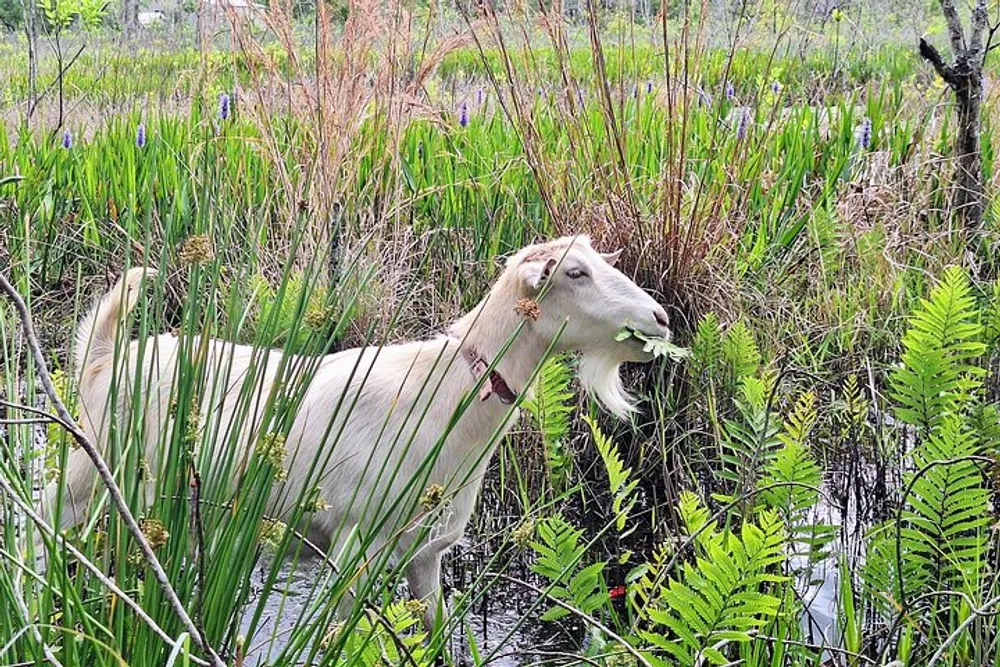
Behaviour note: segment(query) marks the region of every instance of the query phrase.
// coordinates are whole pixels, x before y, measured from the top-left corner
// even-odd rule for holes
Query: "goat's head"
[[[627,327],[651,337],[669,337],[668,318],[663,307],[614,266],[619,254],[601,254],[594,249],[587,236],[575,236],[524,248],[508,260],[507,269],[519,284],[524,297],[534,299],[541,296],[539,312],[530,324],[535,333],[548,340],[558,337],[556,349],[581,352],[580,373],[582,383],[607,409],[622,417],[633,409],[631,399],[621,386],[618,370],[621,363],[629,361],[649,362],[653,355],[644,351],[642,342],[633,337],[618,341],[617,333]]]

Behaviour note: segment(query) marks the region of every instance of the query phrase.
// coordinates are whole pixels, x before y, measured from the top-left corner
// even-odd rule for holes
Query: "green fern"
[[[609,477],[610,490],[612,495],[612,509],[616,523],[616,529],[621,533],[624,529],[631,510],[637,500],[635,492],[638,483],[637,479],[629,480],[631,469],[625,467],[619,455],[616,445],[605,436],[595,421],[589,415],[583,418],[590,428],[595,443]],[[629,534],[630,530],[623,534]]]
[[[776,378],[770,373],[765,373],[762,377],[746,376],[741,379],[740,396],[736,400],[736,406],[742,420],[727,419],[725,423],[722,460],[724,465],[718,476],[735,483],[734,496],[748,492],[756,486],[764,467],[773,457],[781,443],[778,437],[781,427],[780,418],[767,408]]]
[[[603,577],[603,572],[606,562],[600,561],[579,569],[587,548],[587,544],[581,544],[582,530],[575,528],[558,514],[539,522],[537,529],[537,540],[530,543],[538,558],[530,569],[555,584],[550,590],[551,595],[590,615],[603,605],[607,599]],[[559,606],[553,606],[542,615],[543,620],[556,620],[567,615],[569,611]]]
[[[970,410],[969,423],[979,441],[990,448],[988,453],[996,455],[1000,446],[1000,408],[995,404],[976,401]]]
[[[654,648],[669,656],[669,661],[650,654],[653,662],[664,665],[695,665],[707,661],[719,665],[731,663],[724,652],[728,644],[751,642],[753,631],[764,627],[777,616],[781,601],[773,592],[788,579],[776,572],[776,566],[784,561],[785,534],[782,520],[776,512],[764,511],[758,517],[758,523],[744,522],[739,532],[717,531],[714,525],[705,527],[706,512],[695,495],[685,491],[681,498],[680,512],[689,533],[703,528],[702,536],[697,541],[698,555],[693,563],[685,563],[681,578],[671,578],[659,592],[657,603],[646,611],[652,627],[640,633]]]
[[[565,356],[559,355],[546,360],[539,372],[539,376],[532,397],[523,401],[523,406],[532,416],[542,436],[546,454],[546,458],[553,486],[560,488],[564,487],[571,469],[572,457],[565,445],[569,437],[572,414],[575,406],[571,389],[572,373]]]
[[[657,584],[663,568],[675,550],[675,545],[672,540],[668,540],[658,546],[649,560],[632,569],[627,577],[627,581],[631,584],[629,588],[629,597],[641,617],[644,612],[655,600]]]
[[[819,495],[818,488],[822,481],[822,471],[807,447],[807,440],[816,423],[818,416],[815,405],[815,393],[803,392],[785,423],[783,432],[777,438],[783,443],[781,448],[765,467],[765,475],[759,484],[759,488],[783,484],[789,484],[764,491],[760,496],[762,506],[778,511],[782,517],[794,547],[794,553],[808,556],[807,565],[821,560],[825,555],[824,549],[832,540],[835,535],[835,527],[810,520],[810,513],[817,503]]]
[[[761,354],[752,333],[744,322],[740,320],[733,324],[727,332],[722,343],[722,353],[727,365],[731,369],[733,376],[737,381],[741,378],[755,374],[759,369],[761,362]]]
[[[334,623],[320,640],[320,646],[323,650],[341,655],[340,664],[371,665],[399,664],[412,664],[411,659],[420,667],[433,664],[433,660],[426,648],[427,633],[423,627],[422,618],[425,603],[413,600],[394,602],[386,607],[382,614],[382,619],[375,619],[369,614],[363,615],[350,633],[343,636],[342,623]],[[401,645],[407,653],[401,652]]]
[[[704,374],[711,378],[718,372],[723,360],[723,338],[721,328],[717,316],[709,311],[698,323],[691,347],[692,355],[692,361],[689,367],[692,373],[696,376]]]
[[[910,492],[905,496],[898,530],[894,519],[876,527],[870,534],[863,581],[877,599],[889,602],[880,608],[887,617],[895,614],[901,592],[909,601],[913,596],[940,589],[964,592],[973,600],[981,599],[987,575],[991,520],[984,509],[989,506],[990,493],[978,464],[965,458],[980,453],[983,434],[991,438],[997,423],[996,410],[985,407],[975,395],[984,371],[973,362],[982,352],[980,314],[975,307],[964,272],[952,268],[912,315],[904,340],[903,364],[890,378],[900,420],[917,427],[917,442],[910,455],[914,471],[903,475],[903,484]],[[946,632],[952,628],[954,619],[966,617],[970,611],[964,598],[942,600],[926,621]]]
[[[982,329],[967,278],[961,268],[953,267],[946,271],[942,279],[911,317],[910,326],[903,338],[902,367],[894,370],[890,377],[893,399],[897,402],[896,414],[901,420],[926,432],[932,431],[948,416],[957,412],[960,406],[980,386],[979,378],[984,372],[970,363],[985,351],[985,346],[979,340]]]
[[[866,425],[870,408],[870,403],[858,381],[857,376],[852,373],[847,378],[841,390],[839,400],[835,403],[836,417],[842,429],[841,437],[846,437],[848,432],[862,428]]]
[[[971,461],[936,466],[914,480],[916,473],[903,477],[907,485],[913,480],[908,509],[903,514],[906,557],[909,562],[922,562],[928,564],[939,588],[976,590],[980,570],[985,564],[987,528],[992,520],[984,510],[989,504],[989,491],[985,487],[977,464]],[[980,450],[975,435],[958,416],[950,415],[913,455],[913,461],[918,470],[938,462],[974,455]]]
[[[870,555],[864,570],[865,583],[877,598],[898,598],[900,575],[903,582],[903,594],[908,598],[934,590],[958,590],[978,599],[987,562],[990,517],[983,511],[989,502],[989,490],[985,487],[979,467],[971,461],[932,465],[977,453],[978,443],[972,431],[964,426],[958,417],[951,416],[914,452],[913,461],[918,470],[927,467],[925,472],[914,480],[916,473],[904,475],[904,485],[912,487],[903,511],[898,544],[902,552],[897,556],[896,522],[891,520],[875,528],[870,535]],[[896,603],[882,608],[888,614],[894,613]],[[902,574],[897,570],[901,562],[903,569]]]
[[[260,299],[260,310],[257,318],[258,328],[273,332],[267,344],[282,345],[291,350],[299,351],[304,347],[313,329],[317,328],[317,323],[329,321],[329,317],[325,316],[328,293],[327,288],[321,286],[313,287],[302,272],[296,272],[287,277],[283,294],[280,290],[272,290],[260,275],[254,279],[252,295]]]

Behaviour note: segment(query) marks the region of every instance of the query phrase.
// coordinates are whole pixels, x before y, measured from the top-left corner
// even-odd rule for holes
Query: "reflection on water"
[[[458,665],[471,665],[468,637],[470,631],[478,653],[484,657],[494,653],[488,664],[498,667],[514,667],[535,661],[546,651],[565,651],[574,645],[573,630],[580,630],[571,623],[560,629],[541,624],[535,618],[517,627],[533,600],[516,590],[493,586],[489,595],[478,601],[464,619],[462,628],[453,632],[450,644],[451,654]],[[322,559],[312,557],[300,559],[296,564],[289,560],[281,564],[273,587],[267,599],[260,600],[273,560],[271,556],[264,556],[254,572],[250,602],[241,622],[240,634],[246,637],[247,651],[245,665],[252,667],[266,665],[285,648],[292,630],[304,621],[315,617],[315,610],[322,588],[317,582],[322,582],[330,574]],[[253,637],[247,636],[255,613],[262,603],[263,613]],[[451,555],[454,560],[465,560],[460,551]],[[400,590],[400,600],[406,591]]]
[[[472,636],[478,654],[496,667],[516,667],[579,651],[584,643],[585,628],[571,620],[561,623],[546,623],[537,619],[548,606],[543,604],[528,614],[537,597],[533,592],[503,582],[496,582],[489,590],[489,594],[476,601],[463,620],[463,626],[452,634],[450,645],[451,654],[457,665],[472,665],[468,634]],[[283,649],[293,628],[315,616],[315,608],[330,574],[322,560],[311,558],[281,564],[275,585],[268,599],[260,601],[260,595],[273,560],[264,556],[253,577],[254,594],[241,626],[241,633],[246,634],[258,604],[263,604],[263,614],[255,635],[246,642],[249,649],[247,665],[263,665]],[[808,568],[805,555],[794,557],[789,565],[801,574],[797,579],[796,590],[806,609],[802,622],[806,640],[810,643],[836,645],[839,640],[837,629],[839,565],[840,554],[847,553],[856,562],[859,557],[857,540],[851,538],[864,532],[858,521],[857,501],[848,494],[846,506],[837,506],[844,496],[831,501],[832,493],[823,493],[809,521],[838,526],[838,537],[829,546],[831,555]],[[446,585],[463,589],[470,588],[489,557],[490,544],[467,544],[451,554],[446,561],[445,573]],[[505,571],[516,577],[532,579],[522,558],[518,558]],[[406,592],[401,588],[398,599],[404,599]]]

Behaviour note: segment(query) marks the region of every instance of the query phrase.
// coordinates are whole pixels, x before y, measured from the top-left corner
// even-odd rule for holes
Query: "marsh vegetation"
[[[1000,571],[995,503],[1000,422],[1000,295],[993,123],[997,117],[994,53],[985,41],[977,175],[956,167],[955,147],[968,139],[948,86],[917,50],[919,36],[945,51],[948,3],[875,0],[815,6],[792,1],[483,6],[385,2],[271,3],[254,22],[232,12],[220,23],[185,16],[122,38],[116,9],[67,1],[15,15],[0,1],[1,21],[35,37],[11,33],[0,44],[0,271],[31,313],[33,337],[7,294],[0,307],[0,664],[103,665],[494,665],[982,665],[1000,662]],[[330,508],[312,486],[297,489],[288,516],[272,516],[267,499],[280,492],[294,451],[286,437],[305,390],[329,353],[433,337],[480,302],[504,270],[502,259],[535,241],[582,234],[601,252],[621,251],[616,267],[665,306],[678,349],[621,370],[639,410],[617,419],[581,390],[579,355],[552,355],[532,373],[534,391],[517,395],[521,415],[497,445],[465,536],[443,563],[447,621],[430,631],[406,584],[407,557],[386,549],[339,551],[308,541],[310,521]],[[70,422],[81,418],[78,370],[71,363],[75,324],[129,267],[157,267],[123,328],[132,341],[170,333],[178,340],[177,366],[155,456],[147,455],[148,390],[140,373],[123,377],[103,456],[143,538],[138,540],[102,483],[85,499],[86,519],[57,539],[32,516],[47,482],[61,486],[78,445]],[[239,398],[246,423],[264,419],[244,457],[220,446],[230,433],[206,399],[223,391],[207,368],[206,336],[252,347],[251,376],[274,347],[292,355],[267,397],[247,385]],[[421,476],[411,482],[426,535],[452,507],[447,489]],[[981,218],[969,223],[965,185],[979,178]],[[980,2],[988,11],[983,39],[993,36],[998,6]]]

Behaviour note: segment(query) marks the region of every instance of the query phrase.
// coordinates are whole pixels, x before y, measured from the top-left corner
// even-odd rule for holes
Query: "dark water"
[[[454,632],[449,643],[451,654],[458,664],[471,664],[467,632],[473,636],[479,655],[484,656],[496,651],[489,663],[500,667],[515,667],[535,660],[547,651],[565,651],[574,649],[575,635],[582,633],[583,628],[573,623],[566,625],[543,624],[533,619],[519,627],[525,611],[535,600],[534,595],[527,595],[516,587],[494,587],[463,619],[462,627]],[[313,557],[300,560],[295,565],[290,560],[281,565],[276,583],[267,600],[258,601],[264,580],[273,564],[272,558],[266,555],[258,565],[253,578],[257,602],[251,605],[241,623],[241,634],[247,632],[258,603],[265,605],[262,620],[253,638],[248,638],[247,665],[265,665],[285,647],[289,635],[315,600],[311,593],[317,581],[328,575],[328,568],[321,559]],[[453,562],[465,560],[467,553],[459,547],[450,556]],[[453,590],[458,582],[453,581],[449,588]]]
[[[525,614],[537,599],[537,595],[518,586],[498,581],[464,618],[462,627],[453,633],[450,643],[450,653],[459,665],[472,665],[467,633],[471,634],[480,657],[495,652],[489,663],[498,667],[517,667],[538,662],[557,654],[579,652],[587,640],[583,624],[573,620],[558,623],[542,622],[538,617],[548,606],[543,604],[523,622]],[[265,611],[255,637],[249,641],[248,665],[264,665],[284,647],[290,632],[302,618],[303,611],[311,602],[310,594],[317,580],[329,574],[326,565],[319,558],[310,558],[293,565],[290,561],[281,566],[278,581],[269,598],[263,601]],[[798,578],[796,588],[807,609],[803,619],[803,629],[809,642],[835,644],[839,638],[836,631],[839,571],[838,558],[839,548],[834,548],[830,557],[816,564]],[[445,569],[446,589],[461,588],[472,583],[477,563],[482,563],[482,544],[472,548],[467,545],[450,553]],[[844,510],[821,500],[816,509],[813,520],[836,525],[843,518]],[[259,565],[254,579],[258,592],[273,561],[266,556]],[[510,572],[519,578],[531,578],[531,574],[516,566]],[[253,608],[244,618],[241,631],[246,632],[252,616]],[[793,567],[805,567],[804,559],[800,558]]]

